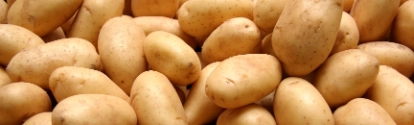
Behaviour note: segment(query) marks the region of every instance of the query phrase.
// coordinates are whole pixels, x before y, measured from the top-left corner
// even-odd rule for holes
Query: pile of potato
[[[183,125],[197,125],[206,124],[229,125],[362,125],[414,125],[414,83],[410,79],[414,72],[414,0],[155,0],[7,0],[0,3],[0,125]]]

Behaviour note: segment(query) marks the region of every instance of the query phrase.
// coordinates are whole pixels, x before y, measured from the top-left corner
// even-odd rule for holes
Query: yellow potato
[[[343,11],[348,12],[350,12],[352,8],[354,3],[356,0],[344,0]]]
[[[206,82],[205,89],[206,93],[209,97],[216,104],[221,107],[226,108],[235,108],[247,105],[256,102],[270,93],[277,87],[281,79],[282,75],[282,70],[281,66],[279,62],[275,57],[265,54],[247,54],[245,55],[240,55],[229,58],[220,63],[211,73],[208,77]]]
[[[0,24],[0,65],[7,66],[12,58],[13,57],[19,52],[23,50],[24,49],[33,47],[44,44],[44,41],[38,36],[32,32],[22,27],[10,24]]]
[[[0,88],[0,124],[5,125],[20,125],[27,119],[38,113],[52,110],[51,104],[52,106],[51,101],[47,93],[41,88],[33,84],[29,83],[21,82],[13,83],[7,85]]]
[[[390,67],[385,65],[381,65],[380,68],[379,73],[373,85],[367,92],[365,96],[369,99],[376,102],[383,107],[398,125],[414,125],[414,83],[407,78],[396,70]]]
[[[202,45],[204,40],[220,25],[225,21],[231,18],[236,17],[245,17],[253,21],[253,10],[254,6],[252,0],[191,0],[184,3],[180,8],[177,13],[177,17],[180,25],[183,31],[194,37],[199,41],[199,45]]]
[[[284,71],[290,76],[305,76],[313,71],[323,63],[328,57],[335,43],[335,41],[340,25],[342,10],[342,6],[343,0],[327,0],[323,1],[317,0],[289,0],[287,3],[272,33],[272,45],[276,56],[282,64]]]
[[[183,4],[189,0],[179,0],[179,9],[182,5]]]
[[[218,61],[222,61],[230,57],[238,55],[248,54],[253,52],[256,46],[260,44],[260,31],[253,21],[247,18],[241,17],[235,17],[227,20],[211,33],[204,43],[202,47],[202,60],[208,64],[214,62]]]
[[[121,99],[121,98],[109,95],[97,94],[79,94],[66,98],[56,105],[52,112],[52,116],[51,120],[53,125],[106,125],[137,125],[137,121],[136,116],[132,107],[126,102]]]
[[[332,55],[339,52],[350,49],[354,49],[358,45],[359,39],[359,33],[358,28],[355,22],[355,21],[348,13],[344,12],[343,11],[342,16],[340,26],[336,39],[334,46],[330,54],[331,55]]]
[[[11,83],[12,82],[10,78],[3,67],[0,66],[0,89],[3,85],[4,86]]]
[[[295,77],[290,77],[281,81],[280,85],[279,85],[274,96],[274,105],[273,105],[276,122],[279,125],[334,125],[333,115],[327,103],[322,96],[318,91],[312,84],[308,82],[303,79]]]
[[[124,92],[129,94],[133,83],[136,77],[141,73],[147,70],[147,63],[144,54],[143,47],[143,43],[146,36],[144,32],[132,19],[127,16],[122,16],[109,19],[102,27],[100,33],[98,40],[98,49],[101,56],[101,60],[107,75],[113,81],[121,88]]]
[[[179,1],[181,0],[131,0],[132,11],[134,16],[136,17],[141,16],[163,16],[173,18],[175,15],[179,7]]]
[[[380,40],[385,36],[389,29],[397,13],[400,2],[400,0],[355,0],[354,4],[349,14],[355,19],[359,31],[360,37],[359,43],[364,42],[376,41]]]
[[[396,125],[396,124],[391,117],[386,111],[384,111],[386,110],[376,103],[368,99],[362,98],[355,98],[349,102],[345,105],[335,110],[334,114],[335,124],[338,125],[357,125],[355,124],[364,125]]]
[[[72,17],[82,4],[83,0],[65,0],[61,1],[39,0],[17,0],[11,7],[8,12],[7,19],[8,23],[16,25],[21,26],[29,30],[42,37],[48,34],[63,24]]]
[[[245,106],[233,109],[228,109],[223,112],[219,117],[217,121],[217,125],[276,125],[276,122],[274,118],[271,113],[264,108],[256,104],[250,104]]]
[[[124,7],[124,0],[84,0],[84,1],[81,7],[78,11],[75,18],[72,23],[70,29],[67,34],[67,37],[77,37],[85,39],[92,43],[95,47],[97,50],[97,44],[99,33],[101,29],[105,22],[109,20],[111,18],[122,15]]]
[[[156,71],[163,73],[174,85],[178,85],[182,86],[184,85],[188,85],[192,83],[199,77],[201,70],[201,64],[195,51],[180,38],[170,33],[162,31],[155,31],[148,35],[145,40],[143,49],[148,63],[151,68]]]
[[[392,67],[407,77],[409,77],[413,74],[414,70],[414,52],[409,48],[401,44],[385,41],[378,41],[374,42],[371,42],[358,45],[357,48],[362,50],[372,55],[378,59],[381,65],[387,65]]]
[[[65,34],[62,28],[60,27],[56,28],[56,29],[45,36],[42,37],[43,41],[48,42],[49,42],[61,39],[66,38]]]
[[[101,69],[101,64],[100,57],[95,50],[96,50],[91,43],[83,39],[77,38],[66,38],[44,44],[39,46],[26,49],[20,52],[13,57],[6,69],[12,81],[21,81],[33,83],[47,90],[49,89],[49,78],[51,73],[56,69],[63,66],[75,66],[96,69]]]
[[[414,1],[410,0],[411,1],[408,1],[399,7],[396,17],[395,17],[393,25],[391,29],[391,36],[395,41],[408,47],[413,50],[414,50],[414,35],[410,35],[414,33],[414,24],[412,23],[414,20]]]
[[[52,112],[41,112],[43,113],[39,113],[31,117],[25,121],[22,125],[52,125],[52,119],[51,121],[52,116]]]
[[[7,1],[1,1],[0,4],[0,24],[4,24],[7,23],[7,19],[8,5],[6,2]]]
[[[254,6],[253,14],[254,18],[254,22],[260,29],[265,31],[268,32],[272,32],[283,10],[285,5],[288,0],[257,0]]]
[[[137,114],[138,124],[145,125],[169,125],[186,125],[187,123],[186,117],[184,109],[176,92],[173,86],[166,76],[156,71],[149,70],[151,71],[146,71],[140,74],[135,80],[131,90],[131,104]]]
[[[215,62],[206,66],[201,72],[201,74],[199,78],[195,82],[192,86],[190,90],[187,98],[184,104],[184,110],[186,114],[188,122],[189,125],[197,125],[206,124],[212,121],[218,117],[224,110],[224,109],[216,105],[206,94],[205,90],[205,86],[207,78],[210,74],[220,63],[221,62]]]

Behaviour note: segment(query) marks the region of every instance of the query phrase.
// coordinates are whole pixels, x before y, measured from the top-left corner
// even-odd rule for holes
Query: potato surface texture
[[[285,5],[288,0],[257,0],[255,4],[254,5],[253,15],[254,17],[253,21],[255,22],[260,29],[266,32],[272,32],[283,10]]]
[[[396,17],[395,17],[391,31],[392,38],[394,38],[396,42],[397,42],[406,46],[413,50],[414,50],[414,42],[411,42],[414,40],[414,36],[412,35],[410,35],[414,33],[414,24],[412,23],[414,20],[414,1],[407,1],[407,2],[400,6],[397,13]],[[405,0],[401,0],[403,1]]]
[[[349,49],[355,49],[359,42],[359,33],[358,28],[355,21],[348,13],[344,12],[343,11],[342,16],[340,26],[336,39],[334,46],[330,54],[331,55]]]
[[[10,78],[3,67],[0,67],[0,89],[3,85],[4,86],[12,82]]]
[[[41,112],[43,113],[39,113],[31,117],[25,121],[22,125],[52,125],[52,119],[51,121],[52,113],[53,112]]]

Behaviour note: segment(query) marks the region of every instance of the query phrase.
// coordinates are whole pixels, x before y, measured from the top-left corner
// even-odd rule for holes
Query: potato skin
[[[264,108],[258,105],[253,103],[245,106],[233,109],[228,109],[223,112],[219,117],[217,121],[217,125],[276,125],[276,122],[274,118],[271,113]]]
[[[179,7],[179,1],[181,0],[131,0],[131,4],[132,8],[131,7],[132,12],[135,17],[144,16],[163,16],[167,17],[172,18],[174,17]]]
[[[391,29],[391,36],[395,41],[408,47],[413,50],[414,50],[414,42],[411,42],[414,40],[414,36],[412,35],[414,30],[414,24],[412,23],[414,20],[414,1],[407,1],[406,3],[402,4],[399,8],[396,16],[394,20],[393,25]],[[405,0],[401,0],[403,1]]]
[[[39,113],[31,117],[25,121],[22,125],[52,125],[52,119],[51,121],[52,113],[53,112],[41,112],[43,113]]]
[[[284,71],[290,76],[304,76],[312,72],[324,62],[328,57],[334,45],[337,34],[339,29],[342,11],[343,0],[327,0],[323,1],[317,0],[289,0],[286,4],[284,9],[273,31],[272,38],[272,44],[276,57],[281,61]]]
[[[334,125],[334,119],[328,104],[326,102],[323,97],[314,86],[310,83],[303,79],[295,77],[288,77],[282,81],[276,91],[274,98],[274,112],[277,125],[305,125],[303,124],[312,125]]]
[[[47,42],[45,43],[61,39],[66,38],[65,34],[62,28],[63,27],[59,27],[57,28],[48,34],[42,37],[43,41]]]
[[[0,89],[3,85],[4,86],[11,83],[12,82],[10,78],[3,67],[0,66]]]
[[[352,8],[354,3],[356,0],[344,0],[344,2],[343,11],[348,12],[350,12]]]
[[[359,42],[359,33],[358,28],[355,22],[355,21],[348,13],[344,12],[343,11],[342,16],[340,26],[336,39],[334,46],[330,54],[331,55],[349,49],[355,49]]]
[[[105,124],[116,125],[136,125],[137,121],[136,116],[132,107],[126,102],[120,98],[115,96],[100,94],[79,94],[66,98],[56,105],[52,112],[52,116],[51,120],[53,125],[84,125],[88,124],[101,125]],[[93,115],[93,119],[89,118]]]
[[[0,24],[6,24],[7,22],[8,5],[6,2],[7,1],[1,1],[0,4]]]
[[[281,79],[282,75],[281,66],[279,62],[275,57],[265,54],[246,54],[242,55],[234,56],[225,60],[218,65],[211,73],[208,77],[206,82],[205,91],[207,95],[216,104],[221,107],[226,108],[235,108],[250,104],[256,102],[270,93],[277,87]]]
[[[165,125],[169,124],[174,125],[183,125],[187,124],[186,116],[184,109],[176,92],[173,86],[166,76],[156,71],[150,70],[142,73],[135,80],[131,90],[131,104],[136,114],[137,114],[138,124],[147,125],[154,125],[156,124]]]
[[[51,105],[51,101],[46,91],[39,87],[31,83],[21,82],[12,83],[7,85],[0,88],[0,102],[0,124],[5,125],[21,125],[25,120],[38,113],[49,111],[52,109]]]
[[[91,43],[83,39],[79,38],[65,38],[67,39],[62,39],[45,44],[23,50],[14,56],[7,67],[6,66],[6,70],[13,82],[20,81],[29,82],[38,85],[44,89],[49,90],[49,83],[48,81],[51,73],[57,68],[64,66],[75,66],[96,69],[101,69],[101,64],[100,57]]]
[[[272,33],[271,33],[267,35],[262,39],[261,44],[261,53],[268,54],[274,56],[275,56],[274,49],[273,51],[272,38]]]
[[[253,20],[254,22],[260,29],[265,31],[266,32],[272,32],[283,10],[285,5],[288,0],[257,0],[254,5],[253,14],[254,18]]]

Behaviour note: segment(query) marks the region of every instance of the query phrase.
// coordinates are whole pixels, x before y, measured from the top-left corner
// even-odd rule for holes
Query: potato
[[[202,47],[202,58],[206,63],[210,63],[218,61],[223,61],[223,60],[233,56],[246,54],[253,53],[255,47],[260,44],[260,31],[253,21],[247,18],[241,17],[235,17],[227,20],[211,33],[204,43]]]
[[[377,41],[384,37],[388,31],[397,13],[400,2],[400,0],[355,0],[354,4],[350,12],[350,14],[355,20],[358,27],[359,32],[360,36],[360,43],[373,41]]]
[[[392,67],[407,77],[409,77],[413,74],[414,70],[414,52],[409,48],[401,44],[385,41],[378,41],[374,42],[371,42],[358,45],[357,48],[362,50],[372,55],[378,59],[381,65],[387,65]]]
[[[17,0],[6,0],[8,5],[8,9],[10,9],[11,5]]]
[[[48,34],[63,24],[72,17],[82,4],[83,0],[67,0],[61,1],[39,0],[17,0],[11,7],[8,12],[7,19],[8,23],[16,25],[21,26],[29,30],[42,37]]]
[[[177,19],[167,18],[169,17],[157,16],[141,16],[139,17],[135,17],[134,20],[144,31],[146,35],[150,35],[149,34],[155,31],[163,31],[168,32],[175,35],[179,37],[183,40],[190,46],[194,49],[196,48],[197,44],[197,43],[194,38],[186,33],[181,29]]]
[[[145,40],[143,49],[147,61],[150,67],[154,70],[160,72],[166,76],[173,84],[181,86],[188,85],[192,83],[199,77],[201,70],[201,64],[195,51],[180,38],[170,33],[162,31],[155,31],[148,35]]]
[[[367,92],[365,96],[369,99],[376,102],[383,107],[398,125],[410,125],[414,124],[414,118],[413,120],[414,114],[414,83],[412,82],[406,77],[391,67],[385,65],[381,65],[380,68],[379,73],[373,85]]]
[[[100,57],[95,50],[96,50],[91,43],[83,39],[79,38],[65,38],[67,39],[62,39],[45,44],[23,50],[14,56],[11,60],[9,64],[6,68],[6,71],[9,75],[12,81],[21,81],[33,83],[43,88],[44,89],[49,90],[49,78],[51,73],[56,69],[63,66],[75,66],[96,69],[101,69],[101,64]]]
[[[263,107],[267,110],[272,114],[273,114],[273,110],[274,96],[276,89],[274,90],[266,96],[259,100],[255,102],[254,103],[259,105]]]
[[[179,9],[182,5],[183,4],[189,0],[179,0]]]
[[[400,6],[397,13],[396,17],[395,17],[393,25],[391,29],[391,36],[395,41],[408,47],[413,50],[414,50],[414,44],[413,39],[414,41],[414,36],[410,34],[414,33],[414,24],[412,23],[414,20],[414,1],[407,1],[407,2]]]
[[[132,107],[126,102],[121,99],[121,98],[109,95],[97,94],[79,94],[66,98],[56,105],[52,112],[52,125],[84,125],[88,124],[93,125],[101,125],[105,124],[114,125],[136,125],[137,121],[136,116]]]
[[[39,113],[31,117],[24,122],[23,125],[52,125],[52,119],[51,121],[52,116],[52,112],[41,112],[43,113]]]
[[[256,104],[250,104],[245,106],[233,109],[228,109],[223,112],[219,117],[217,121],[217,125],[276,125],[276,122],[274,118],[271,113],[264,108]]]
[[[186,99],[186,87],[187,86],[173,86],[176,92],[180,99],[181,104],[185,105],[184,104]],[[185,89],[183,88],[184,87],[185,87]]]
[[[7,66],[12,58],[13,57],[19,52],[26,48],[29,48],[44,44],[44,41],[38,36],[32,32],[22,27],[10,24],[0,24],[0,53],[0,65]]]
[[[181,0],[131,0],[131,7],[133,14],[135,17],[142,16],[163,16],[173,18],[175,15],[179,7],[179,1]]]
[[[62,28],[60,27],[57,28],[53,31],[47,35],[41,38],[44,40],[42,41],[49,42],[61,39],[66,38],[65,34]]]
[[[183,31],[194,37],[199,41],[199,45],[203,45],[203,41],[220,25],[225,21],[231,18],[236,17],[245,17],[253,21],[253,10],[254,6],[252,0],[191,0],[184,3],[177,12],[177,17],[180,25]]]
[[[318,91],[312,84],[303,79],[295,77],[290,77],[281,81],[280,85],[279,85],[274,96],[274,105],[273,105],[276,122],[279,125],[305,125],[303,124],[312,125],[334,125],[333,115],[328,105],[321,94]]]
[[[115,17],[110,19],[105,23],[101,29],[98,40],[98,49],[101,56],[101,60],[107,75],[113,81],[121,88],[124,92],[129,94],[133,83],[136,77],[141,73],[147,70],[147,64],[144,53],[143,48],[143,43],[146,36],[144,32],[132,19],[125,16]]]
[[[329,0],[325,1],[313,0],[292,0],[287,2],[285,7],[272,33],[272,45],[276,56],[282,64],[284,71],[290,76],[304,76],[312,72],[324,62],[328,57],[335,43],[335,39],[339,30],[342,11],[343,0]]]
[[[76,11],[74,15],[73,13],[73,16],[63,24],[60,26],[64,32],[65,34],[65,36],[67,36],[70,30],[70,28],[73,22],[77,15],[77,13],[80,11]]]
[[[350,12],[352,8],[354,3],[356,0],[344,0],[343,11],[348,12]]]
[[[396,124],[391,117],[386,111],[384,111],[386,110],[376,103],[368,99],[362,98],[355,98],[349,102],[345,105],[335,110],[334,114],[335,124],[338,125],[354,125],[358,124],[363,125],[374,125],[374,124],[378,125],[382,124],[383,125],[396,125]]]
[[[267,35],[262,39],[261,44],[261,53],[268,54],[274,56],[275,56],[275,55],[272,44],[272,33],[271,33]]]
[[[4,86],[11,83],[12,82],[10,78],[3,67],[0,66],[0,89],[3,85]]]
[[[183,107],[177,94],[173,86],[166,76],[157,71],[149,70],[151,71],[146,71],[140,74],[135,80],[131,90],[131,104],[136,114],[137,114],[138,124],[147,125],[154,125],[156,124],[165,125],[169,124],[174,125],[182,125],[187,124],[186,116]]]
[[[7,85],[0,88],[0,124],[5,125],[21,125],[25,120],[38,113],[49,111],[52,109],[51,105],[51,101],[47,93],[41,88],[33,84],[24,82],[18,82],[16,83],[12,83]]]
[[[188,122],[189,125],[196,125],[207,124],[207,123],[212,121],[218,117],[224,110],[224,109],[216,105],[206,94],[205,90],[205,86],[207,78],[211,73],[220,63],[221,62],[215,62],[208,65],[201,71],[201,75],[200,76],[197,80],[192,86],[190,90],[187,98],[184,104],[184,110],[186,114]]]
[[[196,52],[198,57],[201,64],[201,68],[202,70],[205,66],[209,65],[207,63],[202,60],[202,56],[201,52]]]
[[[400,5],[400,6],[406,2],[410,0],[401,0]]]
[[[253,10],[254,22],[260,29],[265,31],[266,32],[272,32],[283,10],[285,5],[288,0],[257,0]]]
[[[0,4],[0,24],[4,24],[7,23],[7,19],[8,5],[6,2],[7,1],[1,1]]]
[[[278,85],[281,79],[282,75],[282,71],[281,66],[279,62],[275,57],[265,54],[248,54],[242,55],[234,56],[225,60],[218,65],[211,73],[208,77],[206,83],[205,87],[205,91],[208,97],[216,104],[221,107],[226,108],[236,108],[244,106],[257,101],[264,97],[273,91]]]
[[[326,60],[318,69],[314,81],[314,85],[318,90],[331,108],[336,108],[340,106],[345,104],[355,98],[362,97],[367,90],[372,86],[374,81],[378,74],[379,70],[379,61],[373,56],[361,50],[355,49],[350,49],[338,53],[333,55]]]
[[[355,47],[358,45],[359,39],[359,33],[358,28],[355,22],[355,21],[348,13],[344,12],[343,11],[342,16],[340,26],[336,39],[334,46],[330,54],[330,55],[334,55],[334,54],[345,50],[357,48]]]
[[[80,9],[78,10],[76,18],[74,19],[72,23],[69,31],[67,34],[68,37],[77,37],[85,39],[92,43],[95,47],[97,50],[97,44],[99,33],[101,29],[105,22],[109,20],[111,18],[122,15],[124,7],[124,0],[84,0],[84,1]]]

